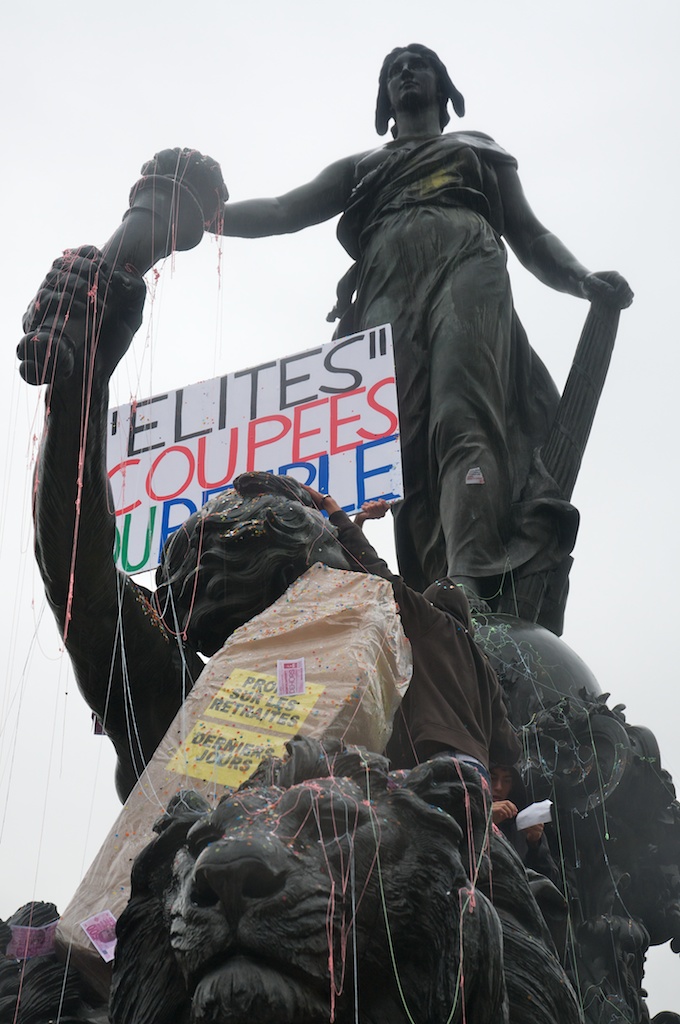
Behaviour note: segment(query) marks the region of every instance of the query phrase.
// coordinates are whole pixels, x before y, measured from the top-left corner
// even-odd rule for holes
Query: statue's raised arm
[[[117,786],[121,797],[127,794],[154,751],[201,666],[200,659],[176,640],[154,611],[147,592],[115,567],[113,559],[115,527],[106,466],[106,450],[109,380],[141,322],[146,289],[140,274],[173,249],[195,246],[225,194],[218,166],[192,151],[171,150],[161,154],[143,168],[143,177],[132,190],[130,211],[104,248],[105,254],[90,246],[67,252],[54,262],[24,318],[24,336],[18,347],[21,375],[28,383],[47,385],[44,431],[35,474],[35,549],[47,596],[72,661],[78,685],[115,746],[118,756]]]
[[[256,238],[296,232],[312,225],[326,221],[343,212],[353,189],[356,165],[364,154],[343,158],[330,165],[311,181],[279,197],[254,199],[227,203],[214,227],[217,232],[228,236]]]
[[[146,592],[114,567],[113,554],[115,525],[107,475],[106,450],[109,378],[140,324],[146,290],[143,279],[120,270],[112,271],[95,248],[80,248],[56,260],[23,320],[26,333],[19,346],[20,372],[29,383],[47,383],[45,425],[35,473],[34,512],[36,557],[45,585],[47,598],[69,653],[80,690],[114,744],[118,755],[117,787],[121,798],[128,794],[170,722],[198,665],[190,665],[187,678],[182,675],[178,646],[157,618]]]

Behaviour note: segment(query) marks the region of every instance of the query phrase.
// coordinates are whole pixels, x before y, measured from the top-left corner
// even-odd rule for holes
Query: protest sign
[[[234,669],[214,694],[210,694],[201,715],[181,742],[168,764],[170,770],[182,775],[235,788],[251,774],[266,757],[284,755],[286,742],[300,732],[307,718],[325,692],[323,685],[311,684],[305,693],[289,698],[277,696],[277,676]]]
[[[145,399],[109,411],[107,461],[116,517],[116,564],[128,574],[154,568],[166,539],[213,495],[232,486],[238,473],[255,470],[291,475],[325,493],[332,493],[348,513],[358,509],[364,501],[380,498],[391,500],[403,497],[397,404],[391,327],[384,325],[293,355]]]

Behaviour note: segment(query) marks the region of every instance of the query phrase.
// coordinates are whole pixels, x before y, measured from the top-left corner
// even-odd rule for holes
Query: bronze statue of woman
[[[591,275],[536,219],[523,196],[512,159],[485,135],[442,132],[449,99],[462,114],[462,99],[435,54],[415,44],[389,55],[381,72],[377,124],[382,133],[393,116],[395,139],[380,149],[335,162],[310,183],[279,198],[224,204],[212,225],[231,235],[254,236],[289,232],[342,213],[339,234],[357,263],[340,327],[344,331],[392,321],[395,335],[406,496],[396,516],[400,570],[415,590],[447,574],[486,597],[507,569],[520,575],[554,567],[568,551],[575,531],[575,511],[557,496],[533,451],[544,439],[558,398],[552,382],[528,345],[514,313],[501,236],[505,236],[525,265],[552,287],[590,298],[603,293],[623,307],[633,296],[619,274]],[[243,588],[210,584],[212,561],[197,574],[196,552],[182,552],[179,531],[159,571],[160,594],[155,597],[116,570],[112,556],[115,527],[105,463],[109,378],[140,324],[145,288],[139,276],[109,265],[99,251],[88,247],[64,253],[53,265],[27,313],[18,352],[25,381],[47,384],[47,412],[35,483],[36,557],[82,691],[117,748],[119,792],[127,795],[203,666],[196,652],[211,656],[234,628],[272,602],[313,560],[338,565],[341,552],[310,541],[305,532],[309,509],[295,528],[297,555],[284,552],[285,571],[276,573],[276,593],[257,583],[259,605],[249,606]],[[195,515],[201,532],[214,518],[220,547],[224,538],[219,526],[234,495]],[[176,169],[177,151],[169,150],[152,162],[157,172]],[[188,602],[162,597],[176,585]],[[227,598],[234,603],[238,621],[225,618]],[[206,615],[198,614],[205,596]]]
[[[383,136],[393,118],[393,140],[375,150],[340,159],[307,184],[279,197],[227,203],[216,230],[228,236],[257,237],[292,232],[341,214],[337,236],[356,263],[339,287],[339,336],[388,322],[393,325],[400,415],[405,498],[394,510],[399,570],[410,585],[418,589],[447,574],[488,600],[498,593],[503,579],[556,569],[568,556],[575,538],[579,515],[561,496],[537,456],[554,417],[559,395],[543,364],[530,347],[514,309],[506,263],[505,239],[524,266],[545,284],[574,296],[605,299],[622,308],[633,300],[626,280],[613,271],[592,275],[536,217],[524,196],[513,158],[482,132],[442,133],[449,120],[448,102],[461,117],[465,104],[436,53],[416,43],[389,53],[380,72],[375,128]]]

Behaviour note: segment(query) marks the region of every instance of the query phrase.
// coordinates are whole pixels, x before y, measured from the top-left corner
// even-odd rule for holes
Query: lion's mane
[[[169,630],[186,636],[195,649],[209,657],[215,653],[233,631],[276,601],[310,565],[310,554],[320,529],[333,530],[314,511],[310,516],[310,499],[295,479],[261,473],[247,473],[235,479],[233,488],[218,494],[192,515],[171,535],[164,547],[156,577],[157,588],[154,599],[159,612]]]
[[[521,864],[501,839],[491,838],[491,861],[506,880],[491,879],[487,803],[475,772],[451,758],[437,758],[411,771],[390,773],[383,758],[297,738],[287,759],[267,761],[252,780],[212,809],[194,793],[179,794],[156,826],[157,835],[133,865],[131,901],[119,921],[110,1013],[112,1024],[352,1024],[456,1024],[502,1024],[509,1019],[518,1024],[574,1024],[580,1019],[575,997],[559,964]],[[522,938],[530,961],[520,969]],[[504,933],[511,947],[503,958]],[[489,898],[493,883],[496,908]],[[493,845],[502,844],[498,860]]]

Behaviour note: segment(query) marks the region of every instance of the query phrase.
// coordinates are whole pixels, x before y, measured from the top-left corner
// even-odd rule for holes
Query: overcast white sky
[[[342,6],[295,0],[244,5],[230,0],[156,4],[127,0],[106,6],[70,0],[58,5],[26,0],[4,15],[0,69],[6,154],[2,198],[2,356],[0,422],[5,450],[0,531],[5,656],[0,695],[0,918],[35,896],[65,905],[118,810],[108,741],[90,736],[89,714],[79,696],[34,570],[29,510],[32,460],[42,415],[41,396],[18,379],[14,357],[22,313],[52,260],[67,246],[104,242],[118,225],[143,162],[162,147],[195,146],[220,162],[233,199],[277,194],[303,182],[336,158],[377,145],[373,119],[378,70],[387,50],[417,40],[437,50],[466,99],[468,112],[460,127],[485,131],[516,156],[527,196],[538,215],[591,269],[618,269],[637,292],[634,306],[623,314],[614,358],[574,498],[582,513],[564,639],[585,659],[615,703],[626,703],[629,721],[653,728],[666,765],[679,781],[677,672],[678,464],[676,447],[678,244],[677,143],[679,8],[672,0],[573,0],[565,5],[532,0],[408,3],[397,0],[346,0]],[[213,239],[165,264],[147,323],[115,381],[114,404],[317,345],[331,337],[325,318],[348,260],[328,223],[298,235],[266,241],[225,240],[220,249]],[[517,307],[532,342],[562,386],[587,310],[585,303],[548,291],[514,263],[513,282]],[[679,966],[668,949],[654,954],[648,976],[650,1010],[680,1009]],[[372,535],[390,554],[385,528]]]

